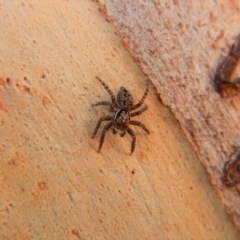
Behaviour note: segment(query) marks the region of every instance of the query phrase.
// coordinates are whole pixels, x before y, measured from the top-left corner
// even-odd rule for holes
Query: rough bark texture
[[[112,1],[101,1],[103,11],[108,18],[112,20],[125,44],[139,62],[141,67],[157,88],[163,103],[169,107],[179,121],[187,137],[192,144],[210,176],[210,180],[217,191],[228,212],[240,229],[240,186],[236,185],[231,188],[223,186],[222,178],[224,166],[234,151],[234,145],[237,145],[240,137],[240,93],[228,99],[223,98],[216,92],[213,81],[217,66],[222,59],[228,52],[235,39],[240,32],[240,1],[234,1],[165,1]],[[234,74],[240,75],[239,71]]]
[[[0,240],[41,239],[110,239],[206,239],[233,240],[238,238],[238,233],[230,221],[215,193],[209,185],[205,171],[184,136],[173,114],[160,103],[152,86],[146,102],[150,110],[137,118],[149,127],[151,134],[147,135],[139,129],[135,128],[137,139],[136,149],[132,156],[129,155],[131,138],[127,136],[121,138],[110,133],[106,137],[101,153],[97,152],[99,133],[94,141],[90,137],[98,118],[108,111],[103,107],[95,109],[90,105],[100,100],[110,99],[94,76],[101,76],[116,93],[123,84],[133,95],[135,100],[140,99],[146,87],[147,79],[123,45],[113,28],[100,14],[96,3],[88,0],[52,1],[7,1],[0,1],[0,186]],[[167,79],[165,74],[177,73],[178,66],[169,66],[169,71],[164,68],[158,79]],[[214,95],[218,106],[231,105]],[[210,58],[209,65],[203,61],[201,66],[203,70],[212,63]],[[208,78],[203,74],[203,84],[210,84]],[[225,155],[220,153],[219,163]],[[172,59],[169,48],[168,58]],[[189,68],[191,75],[195,72]],[[203,60],[206,53],[202,52]],[[211,160],[215,163],[216,157]]]

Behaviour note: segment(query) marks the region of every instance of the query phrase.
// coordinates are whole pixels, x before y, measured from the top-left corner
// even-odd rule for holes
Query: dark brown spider
[[[98,106],[102,105],[109,106],[109,111],[113,113],[112,115],[106,116],[101,117],[98,122],[92,135],[92,138],[94,138],[100,126],[103,121],[111,121],[105,125],[102,131],[101,137],[100,139],[98,151],[100,151],[102,147],[104,140],[106,132],[110,129],[112,129],[112,134],[116,134],[119,129],[121,138],[127,133],[132,137],[131,154],[132,154],[135,148],[136,138],[134,131],[128,125],[133,125],[141,127],[145,132],[149,134],[150,132],[144,124],[140,122],[135,120],[131,120],[131,118],[140,115],[148,109],[147,105],[146,105],[139,109],[137,108],[141,107],[144,101],[147,96],[149,90],[148,86],[144,93],[141,99],[137,104],[133,105],[133,98],[131,94],[123,87],[121,87],[117,94],[116,99],[108,86],[98,77],[97,78],[109,94],[111,98],[111,102],[107,101],[102,101],[92,105],[93,106]]]

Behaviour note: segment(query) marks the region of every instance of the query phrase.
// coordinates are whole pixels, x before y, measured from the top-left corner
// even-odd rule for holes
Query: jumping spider
[[[103,121],[111,121],[105,125],[102,131],[101,137],[100,139],[98,151],[100,152],[103,144],[106,132],[110,129],[112,129],[112,134],[116,134],[119,129],[121,138],[127,133],[132,137],[131,150],[131,155],[135,149],[136,137],[134,131],[128,125],[133,125],[141,127],[148,135],[150,132],[144,124],[140,122],[135,120],[131,120],[131,118],[140,115],[148,109],[148,106],[146,105],[139,109],[138,108],[142,106],[147,95],[149,90],[148,86],[141,99],[137,104],[133,105],[133,98],[129,91],[122,87],[120,89],[117,94],[116,99],[108,86],[98,76],[97,78],[109,94],[111,98],[111,102],[107,101],[102,101],[92,105],[93,106],[98,106],[102,105],[109,106],[109,111],[113,114],[108,116],[104,116],[99,119],[91,138],[94,138],[100,126]]]

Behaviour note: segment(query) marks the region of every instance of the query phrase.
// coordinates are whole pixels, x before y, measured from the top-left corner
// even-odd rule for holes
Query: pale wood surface
[[[101,154],[96,152],[100,135],[93,141],[90,137],[98,118],[107,111],[103,108],[93,109],[90,105],[101,99],[107,99],[108,95],[94,77],[101,76],[115,92],[123,85],[129,89],[137,101],[142,95],[148,81],[133,59],[123,46],[121,41],[110,24],[106,22],[98,10],[96,3],[87,0],[81,1],[18,1],[0,1],[0,4],[0,131],[0,239],[45,239],[157,239],[203,239],[232,240],[238,238],[238,234],[224,211],[223,207],[208,181],[205,171],[187,141],[172,113],[160,103],[152,86],[146,102],[149,106],[149,111],[138,118],[151,129],[151,135],[147,136],[140,130],[136,129],[137,137],[136,149],[133,155],[129,156],[130,140],[128,136],[121,138],[108,133]]]
[[[102,11],[108,18],[112,20],[125,44],[139,62],[141,67],[156,87],[164,104],[170,107],[175,116],[179,121],[185,133],[208,172],[212,183],[235,224],[240,228],[240,185],[230,188],[225,187],[222,181],[223,167],[235,150],[235,145],[239,145],[240,133],[240,94],[228,99],[221,98],[214,88],[214,76],[217,66],[227,54],[231,46],[240,32],[240,1],[225,0],[211,1],[173,1],[169,2],[155,1],[108,1],[101,0]],[[240,77],[240,65],[233,75]]]

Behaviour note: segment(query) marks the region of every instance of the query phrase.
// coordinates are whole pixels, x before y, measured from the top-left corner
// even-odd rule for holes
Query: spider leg
[[[132,138],[131,149],[131,153],[129,154],[132,154],[135,148],[136,138],[134,131],[132,129],[128,128],[127,131]]]
[[[105,101],[102,101],[98,102],[94,104],[92,104],[93,107],[103,105],[111,106],[113,104],[110,102]]]
[[[148,85],[140,101],[136,104],[131,107],[130,110],[134,110],[141,106],[143,103],[145,99],[146,98],[149,91],[149,87]]]
[[[113,93],[109,87],[107,85],[101,78],[97,76],[98,77],[96,77],[103,86],[105,89],[109,94],[111,98],[112,102],[113,105],[116,106],[117,106],[115,97],[114,97]]]
[[[132,120],[133,121],[129,121],[129,124],[141,127],[146,133],[150,134],[150,132],[146,126],[142,123],[141,122]]]
[[[131,113],[130,112],[130,117],[138,116],[139,115],[146,111],[148,108],[147,104],[146,106],[145,106],[139,110],[135,112]]]
[[[103,144],[106,132],[110,129],[113,124],[112,122],[111,122],[107,124],[103,129],[100,140],[99,145],[98,151],[99,153],[101,149]]]
[[[92,135],[92,138],[94,138],[97,133],[98,130],[103,120],[104,121],[109,121],[113,118],[110,116],[103,116],[105,117],[101,117],[98,122]]]
[[[112,131],[113,134],[116,134],[117,132],[116,128],[113,128]]]

